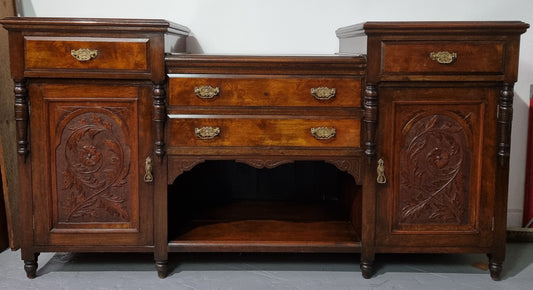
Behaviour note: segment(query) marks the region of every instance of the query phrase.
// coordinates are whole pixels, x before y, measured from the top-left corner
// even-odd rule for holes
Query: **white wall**
[[[533,1],[529,0],[373,0],[199,0],[98,0],[83,1],[62,0],[22,0],[26,15],[31,16],[114,17],[141,18],[161,18],[188,26],[194,34],[203,52],[208,53],[254,54],[330,54],[338,51],[338,42],[334,32],[336,28],[365,21],[392,20],[406,21],[415,20],[519,20],[533,24]],[[522,218],[528,114],[530,91],[530,86],[533,82],[533,31],[529,31],[522,36],[519,79],[515,87],[516,95],[514,109],[513,131],[512,138],[508,225],[520,227]]]

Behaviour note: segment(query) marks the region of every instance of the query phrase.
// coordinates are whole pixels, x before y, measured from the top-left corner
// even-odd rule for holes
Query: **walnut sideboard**
[[[375,253],[487,253],[492,279],[500,280],[505,253],[506,211],[513,90],[517,78],[520,35],[530,26],[521,22],[371,22],[339,29],[340,54],[325,56],[253,56],[193,55],[183,53],[188,28],[162,20],[35,18],[7,18],[0,21],[9,32],[12,77],[15,83],[15,109],[20,185],[21,250],[28,278],[36,277],[38,253],[49,251],[86,252],[153,252],[159,277],[168,275],[168,252],[308,252],[361,253],[361,272],[366,279],[372,276]]]

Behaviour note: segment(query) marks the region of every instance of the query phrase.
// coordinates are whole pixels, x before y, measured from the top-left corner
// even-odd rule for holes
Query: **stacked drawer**
[[[204,154],[212,150],[211,154],[225,153],[232,155],[261,151],[273,154],[290,154],[302,149],[334,149],[331,154],[357,150],[361,144],[361,125],[362,111],[361,107],[362,77],[365,58],[336,56],[328,57],[279,57],[179,56],[167,56],[167,70],[170,75],[168,94],[169,129],[168,146],[169,153],[188,154],[196,152]]]

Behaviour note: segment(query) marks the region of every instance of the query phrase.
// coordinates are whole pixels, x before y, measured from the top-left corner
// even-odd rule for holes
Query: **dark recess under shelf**
[[[349,175],[324,162],[305,162],[285,165],[272,169],[257,169],[230,161],[214,161],[205,163],[180,176],[169,189],[169,250],[175,252],[209,252],[213,251],[242,252],[360,252],[360,236],[360,189]]]

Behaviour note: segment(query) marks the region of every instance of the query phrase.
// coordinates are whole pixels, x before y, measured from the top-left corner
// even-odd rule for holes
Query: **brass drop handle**
[[[329,100],[335,97],[336,91],[336,89],[334,88],[323,87],[320,87],[316,88],[311,88],[310,92],[313,97],[318,100],[321,101]]]
[[[385,174],[385,170],[383,158],[378,160],[377,175],[377,183],[380,184],[385,184],[387,181]]]
[[[208,126],[200,128],[195,128],[195,135],[200,139],[205,140],[209,140],[214,138],[219,135],[221,131],[219,127],[213,127]]]
[[[202,99],[211,99],[218,95],[220,93],[220,89],[219,87],[205,86],[199,86],[201,87],[196,87],[194,88],[194,92],[196,96]]]
[[[430,59],[436,61],[441,64],[448,64],[452,63],[456,58],[457,60],[457,53],[455,52],[441,51],[437,52],[431,52],[430,55]]]
[[[145,161],[145,169],[144,182],[148,183],[152,183],[154,179],[153,177],[152,170],[152,161],[151,157],[147,157]]]
[[[82,48],[75,50],[71,50],[71,56],[72,56],[77,60],[81,62],[85,62],[93,59],[97,57],[98,55],[98,50],[93,50],[86,48]]]
[[[311,128],[310,131],[313,137],[318,140],[327,140],[333,138],[336,134],[336,130],[335,128],[321,127],[317,127],[315,128]]]

